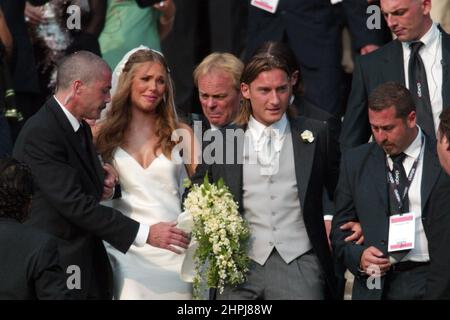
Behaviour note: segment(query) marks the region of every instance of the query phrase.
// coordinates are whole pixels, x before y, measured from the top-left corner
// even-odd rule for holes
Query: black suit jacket
[[[394,81],[405,85],[405,78],[402,46],[400,41],[394,40],[372,53],[364,56],[357,57],[355,61],[355,68],[353,74],[352,87],[343,124],[340,142],[343,151],[362,144],[368,142],[371,132],[368,116],[368,97],[373,89],[382,84],[389,81]],[[450,61],[450,35],[441,30],[442,34],[442,61],[437,63],[442,63],[443,67],[442,95],[444,108],[450,107],[450,73],[449,69]]]
[[[325,186],[331,199],[337,182],[337,166],[330,167],[330,163],[337,163],[338,155],[328,153],[330,142],[327,138],[327,127],[325,123],[301,117],[290,120],[294,154],[295,175],[298,183],[298,193],[306,230],[326,276],[330,297],[336,297],[336,280],[325,230],[322,212],[322,194]],[[205,175],[208,174],[209,181],[215,182],[222,178],[239,204],[240,213],[243,214],[242,198],[243,168],[242,162],[243,146],[235,143],[230,134],[226,135],[224,129],[242,130],[244,129],[233,125],[221,130],[224,137],[223,164],[214,163],[210,165],[200,164],[192,178],[193,183],[201,184]],[[311,130],[315,138],[314,143],[306,143],[301,140],[300,135],[305,130]],[[232,164],[226,164],[226,158],[235,160]],[[262,201],[265,197],[270,195],[261,195]],[[335,158],[335,161],[330,161],[329,158]]]
[[[66,285],[65,275],[59,263],[57,245],[56,241],[46,234],[27,226],[22,225],[14,219],[2,217],[0,223],[0,300],[6,299],[23,300],[48,299],[68,299],[70,295]]]
[[[293,104],[297,111],[298,115],[312,119],[320,121],[326,124],[328,129],[326,134],[328,135],[327,140],[331,142],[327,145],[332,149],[328,150],[328,154],[337,154],[340,158],[340,151],[338,139],[341,129],[341,121],[336,117],[322,109],[319,108],[302,97],[296,97]],[[323,211],[324,215],[334,215],[334,205],[330,198],[324,192]],[[339,166],[339,163],[330,163],[330,166]],[[335,158],[329,158],[330,161],[335,161]]]
[[[111,208],[99,205],[103,188],[103,170],[93,147],[91,132],[86,122],[83,126],[87,137],[89,150],[83,151],[81,145],[70,123],[55,99],[51,98],[24,126],[16,142],[13,153],[15,158],[30,165],[36,182],[36,192],[32,203],[30,219],[28,223],[53,235],[59,240],[59,246],[63,268],[77,264],[81,269],[81,290],[73,290],[78,298],[111,298],[112,281],[110,264],[102,240],[106,241],[120,251],[125,253],[135,239],[140,224]]]
[[[336,212],[333,220],[331,236],[333,251],[338,261],[351,271],[355,276],[353,291],[353,299],[381,299],[382,295],[385,277],[381,277],[381,289],[368,290],[366,283],[366,277],[358,275],[358,270],[362,253],[367,247],[374,246],[387,255],[389,223],[389,208],[386,159],[385,152],[374,142],[348,151],[343,155],[338,185],[336,189]],[[450,247],[448,243],[436,243],[435,237],[442,237],[433,229],[440,228],[448,232],[450,224],[442,225],[450,219],[449,210],[440,213],[445,219],[440,218],[430,210],[434,202],[440,202],[448,200],[448,195],[442,196],[441,190],[449,190],[449,180],[440,167],[436,152],[436,143],[426,138],[421,187],[421,196],[422,218],[425,234],[428,240],[431,268],[435,269],[438,265],[434,262],[449,261]],[[343,241],[349,233],[341,231],[338,227],[349,221],[360,221],[364,236],[364,245],[358,245]],[[426,296],[433,295],[435,283],[430,288],[428,278]],[[449,277],[448,272],[439,280],[444,280],[448,286]],[[434,275],[430,272],[430,277],[436,279]],[[447,202],[445,209],[449,206]]]
[[[316,106],[312,103],[302,97],[296,97],[293,104],[297,111],[299,116],[301,116],[317,120],[328,123],[330,133],[334,136],[333,139],[337,139],[340,133],[341,127],[341,121],[337,117],[322,109]]]
[[[426,299],[443,299],[450,300],[450,277],[449,273],[450,267],[450,183],[448,182],[439,186],[431,196],[429,204],[429,216],[427,220],[428,228],[428,245],[431,261],[430,269],[427,281]]]

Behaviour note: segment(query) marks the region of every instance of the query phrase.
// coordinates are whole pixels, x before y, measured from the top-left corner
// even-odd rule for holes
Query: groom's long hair
[[[257,78],[260,73],[276,69],[284,70],[289,78],[291,73],[288,63],[285,59],[266,53],[261,54],[257,54],[252,57],[245,66],[241,76],[241,82],[250,85]],[[235,123],[244,127],[247,124],[252,113],[252,108],[250,100],[243,98],[241,107],[237,116]],[[290,105],[286,112],[289,119],[294,118],[297,114],[295,107]]]

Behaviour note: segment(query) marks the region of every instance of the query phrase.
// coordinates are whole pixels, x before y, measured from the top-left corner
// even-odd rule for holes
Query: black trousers
[[[426,287],[426,281],[429,268],[429,264],[424,264],[424,265],[416,267],[406,271],[389,271],[386,277],[382,299],[385,300],[420,300],[424,298]]]

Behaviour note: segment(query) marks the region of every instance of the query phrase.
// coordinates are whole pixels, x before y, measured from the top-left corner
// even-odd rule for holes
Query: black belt
[[[393,271],[398,272],[407,271],[417,267],[429,265],[429,262],[420,262],[410,261],[406,261],[404,262],[400,262],[393,265],[392,265],[390,270]]]

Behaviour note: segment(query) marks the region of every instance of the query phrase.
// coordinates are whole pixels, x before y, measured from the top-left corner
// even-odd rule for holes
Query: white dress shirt
[[[148,237],[149,233],[150,226],[146,224],[140,224],[138,232],[134,242],[132,243],[136,246],[141,247],[145,245]],[[69,121],[75,133],[76,132],[77,132],[81,125],[81,124],[75,116],[68,110],[65,107],[55,96],[53,96],[56,101],[61,108],[64,113]]]
[[[417,166],[417,170],[411,183],[410,188],[408,191],[409,205],[409,211],[414,213],[415,219],[415,246],[401,261],[409,261],[424,262],[429,261],[428,242],[424,230],[422,220],[421,191],[421,187],[423,168],[423,156],[424,152],[421,152],[422,138],[423,134],[419,127],[418,133],[415,139],[404,152],[406,156],[403,162],[403,166],[407,177],[415,161],[420,156]],[[387,162],[391,171],[393,167],[393,161],[387,154]]]
[[[425,44],[420,48],[419,53],[423,61],[425,67],[430,98],[432,109],[435,132],[437,133],[439,122],[439,116],[443,108],[442,87],[443,77],[442,54],[442,36],[436,24],[434,22],[429,30],[429,31],[419,40]],[[409,89],[409,72],[408,68],[411,51],[410,46],[411,42],[402,42],[403,52],[406,87]]]

